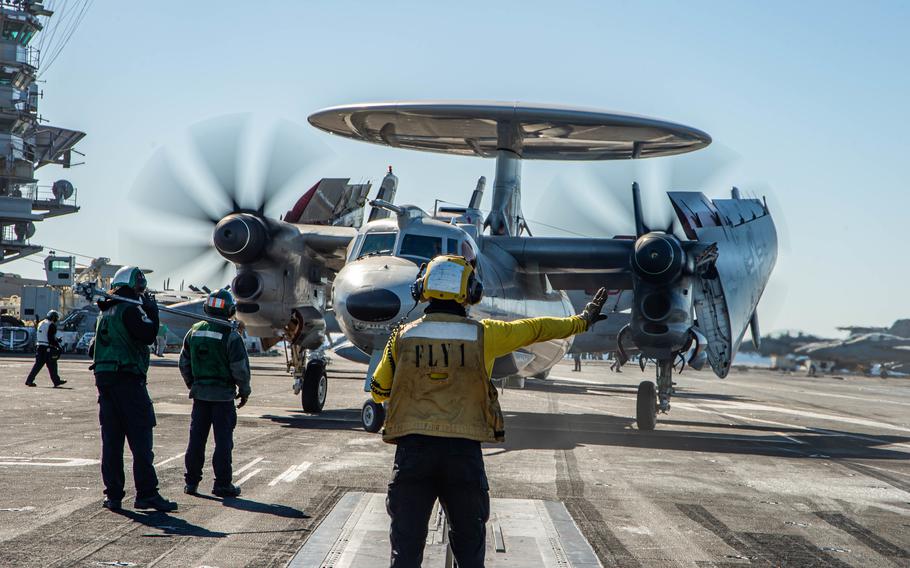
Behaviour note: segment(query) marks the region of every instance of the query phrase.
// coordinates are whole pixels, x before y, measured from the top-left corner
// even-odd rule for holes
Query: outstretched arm
[[[484,330],[484,356],[488,362],[505,355],[519,348],[539,342],[568,337],[585,331],[597,322],[607,318],[600,313],[607,298],[606,290],[601,287],[579,315],[563,318],[545,317],[525,319],[508,322],[493,320],[481,320]]]
[[[579,315],[564,318],[544,317],[525,319],[509,322],[494,320],[481,320],[484,330],[484,350],[485,360],[489,361],[508,354],[515,350],[525,346],[544,341],[565,338],[583,332],[587,329],[587,324]]]
[[[390,337],[384,350],[383,356],[380,361],[375,370],[371,381],[371,395],[374,402],[381,403],[388,399],[391,393],[392,384],[397,360],[397,334],[393,333]]]

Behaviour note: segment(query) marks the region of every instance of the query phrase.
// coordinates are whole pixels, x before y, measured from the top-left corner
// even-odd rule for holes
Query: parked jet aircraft
[[[808,356],[811,360],[808,364],[811,372],[814,362],[832,362],[834,367],[860,371],[870,373],[874,367],[879,367],[881,375],[886,377],[889,371],[902,370],[910,365],[910,339],[884,333],[868,333],[850,337],[844,340],[833,340],[808,344],[796,349],[796,354]]]
[[[500,103],[417,102],[353,105],[326,109],[309,116],[310,124],[339,136],[402,148],[497,158],[491,210],[484,219],[480,209],[481,188],[476,189],[467,208],[442,208],[432,216],[415,206],[373,201],[375,208],[393,213],[395,217],[367,222],[347,250],[347,263],[335,276],[333,300],[341,328],[354,345],[371,354],[371,370],[377,363],[392,325],[421,315],[409,294],[420,264],[439,253],[460,253],[475,259],[486,290],[486,300],[472,310],[473,315],[510,319],[527,316],[566,315],[574,312],[563,290],[605,288],[631,290],[631,317],[617,344],[620,353],[625,336],[647,358],[657,362],[657,384],[644,380],[639,386],[636,417],[640,429],[654,429],[657,411],[669,411],[674,363],[694,344],[702,345],[717,376],[725,378],[747,327],[758,337],[756,307],[777,257],[776,233],[767,206],[757,199],[743,199],[734,187],[732,199],[711,201],[699,192],[672,192],[668,195],[687,239],[645,225],[637,183],[632,185],[636,234],[630,238],[560,238],[523,236],[529,228],[521,210],[520,165],[523,159],[578,160],[634,159],[679,154],[705,147],[712,141],[706,133],[678,124],[630,115],[566,108]],[[545,372],[567,351],[568,340],[544,342],[496,362],[494,376],[532,376]],[[367,400],[363,409],[365,427],[376,429],[382,410]]]

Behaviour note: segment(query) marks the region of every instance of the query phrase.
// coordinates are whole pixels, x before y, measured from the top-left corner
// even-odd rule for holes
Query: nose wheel
[[[639,385],[637,394],[636,415],[636,421],[639,430],[646,431],[651,431],[655,429],[656,424],[657,398],[655,384],[650,381],[642,381]]]
[[[385,417],[385,410],[384,406],[371,400],[367,400],[362,406],[361,415],[362,425],[367,432],[375,433],[380,431],[384,423]]]
[[[327,397],[327,376],[324,362],[319,360],[313,360],[308,363],[305,370],[302,383],[301,396],[302,407],[305,412],[318,413],[322,411]]]
[[[673,366],[673,360],[657,361],[657,384],[650,381],[643,381],[639,384],[636,403],[636,419],[639,430],[650,431],[655,429],[657,412],[665,413],[670,410],[670,400],[673,390],[672,374]]]

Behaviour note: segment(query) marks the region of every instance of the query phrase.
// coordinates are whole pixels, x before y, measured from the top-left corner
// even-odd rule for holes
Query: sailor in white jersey
[[[57,367],[57,359],[61,351],[59,339],[56,337],[59,314],[56,310],[50,310],[47,314],[45,319],[39,323],[36,334],[36,342],[37,346],[35,362],[25,382],[25,386],[35,387],[35,378],[42,368],[46,365],[55,388],[68,382],[59,377]]]

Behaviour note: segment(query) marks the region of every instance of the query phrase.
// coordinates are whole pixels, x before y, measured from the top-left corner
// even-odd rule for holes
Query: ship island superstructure
[[[44,166],[54,164],[69,168],[73,163],[74,146],[86,135],[82,132],[48,125],[38,112],[38,102],[42,95],[37,81],[41,54],[31,43],[43,28],[42,22],[54,14],[38,0],[0,0],[0,265],[41,251],[42,247],[29,242],[36,230],[35,223],[51,217],[75,213],[79,210],[75,187],[67,180],[57,180],[49,187],[38,185],[34,171]]]

